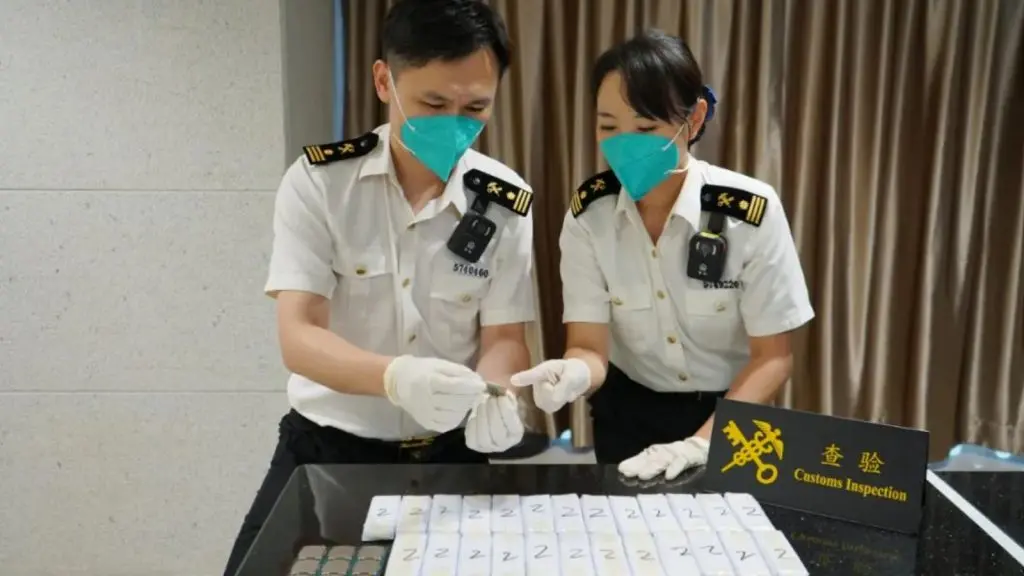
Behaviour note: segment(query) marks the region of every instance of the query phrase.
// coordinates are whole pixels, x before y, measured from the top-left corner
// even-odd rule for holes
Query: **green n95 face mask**
[[[401,129],[401,142],[421,163],[437,175],[441,180],[446,182],[457,162],[471,146],[485,125],[475,118],[455,115],[407,117]]]
[[[484,127],[484,123],[476,118],[458,115],[430,115],[409,117],[405,113],[394,86],[394,79],[390,77],[397,107],[405,119],[400,131],[400,142],[415,158],[439,177],[443,182],[447,182],[453,169],[459,160],[472,145]]]
[[[680,154],[675,142],[686,129],[688,144],[694,144],[699,140],[709,122],[713,119],[718,100],[717,96],[709,86],[703,86],[701,95],[708,107],[704,122],[698,134],[692,138],[689,124],[682,125],[673,138],[647,133],[623,133],[604,140],[600,146],[605,159],[633,201],[639,201],[656,186],[672,174],[685,172],[689,166],[679,167]]]
[[[622,184],[630,198],[635,202],[643,198],[647,193],[671,174],[678,171],[679,151],[675,144],[675,138],[671,139],[658,135],[642,133],[623,133],[608,138],[601,142],[600,148],[609,166]]]

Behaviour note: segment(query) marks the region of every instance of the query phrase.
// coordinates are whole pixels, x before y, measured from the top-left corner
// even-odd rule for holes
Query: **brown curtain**
[[[589,67],[601,51],[644,28],[656,27],[685,37],[703,67],[707,82],[721,94],[719,112],[694,154],[705,160],[764,179],[778,188],[789,215],[818,317],[796,336],[796,371],[778,404],[795,408],[929,429],[932,436],[932,457],[943,457],[951,445],[967,441],[1018,452],[1024,451],[1024,1],[1001,0],[491,0],[505,17],[516,49],[513,68],[502,85],[497,112],[479,147],[520,171],[535,188],[536,258],[545,357],[560,357],[564,347],[557,241],[569,191],[599,168],[588,82]],[[346,127],[350,135],[362,133],[382,121],[368,70],[379,53],[379,27],[390,1],[351,0],[345,4],[348,39]],[[561,422],[547,421],[549,434],[571,424],[577,447],[590,442],[585,406],[580,403]]]

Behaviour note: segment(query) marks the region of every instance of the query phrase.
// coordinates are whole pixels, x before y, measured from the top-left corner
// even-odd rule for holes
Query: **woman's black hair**
[[[685,122],[699,98],[705,97],[703,75],[700,67],[687,44],[681,38],[656,30],[648,30],[604,52],[595,62],[592,72],[592,95],[595,100],[599,89],[605,78],[614,71],[622,76],[626,100],[637,113],[646,118],[676,124]]]

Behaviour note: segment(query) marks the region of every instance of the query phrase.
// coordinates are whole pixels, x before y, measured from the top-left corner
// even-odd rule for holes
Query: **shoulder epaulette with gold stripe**
[[[520,216],[528,215],[532,204],[533,192],[527,190],[496,177],[478,169],[471,169],[463,176],[464,186],[489,202],[493,202],[510,210]]]
[[[374,131],[355,138],[327,144],[303,146],[304,153],[310,165],[325,165],[334,162],[366,155],[376,147],[379,141],[379,137]]]
[[[611,170],[598,174],[586,180],[574,191],[570,200],[570,210],[575,218],[584,212],[591,203],[600,198],[618,194],[622,188],[618,179]]]
[[[755,226],[760,226],[768,204],[767,198],[742,189],[718,185],[707,184],[702,187],[701,194],[702,211],[721,213]]]

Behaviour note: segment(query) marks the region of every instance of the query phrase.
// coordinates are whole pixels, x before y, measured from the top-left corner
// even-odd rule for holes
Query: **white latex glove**
[[[496,397],[489,395],[479,400],[471,411],[465,428],[466,444],[472,450],[483,453],[503,452],[515,446],[523,439],[524,427],[519,414],[517,400],[513,394],[506,392],[504,396]]]
[[[406,411],[418,423],[425,428],[441,433],[456,429],[472,408],[486,392],[486,383],[476,372],[464,366],[441,359],[400,356],[391,361],[384,374],[384,387],[387,398],[395,405]]]
[[[679,476],[684,470],[706,464],[709,450],[709,442],[703,438],[692,436],[683,441],[679,441],[668,444],[656,444],[649,447],[642,452],[620,463],[618,469],[625,477],[636,477],[642,480],[649,480],[663,473],[666,480],[672,480]]]
[[[548,413],[555,413],[565,405],[575,400],[585,393],[590,388],[591,374],[586,363],[576,358],[561,360],[548,360],[535,367],[512,376],[511,385],[518,387],[532,387],[535,406]]]

